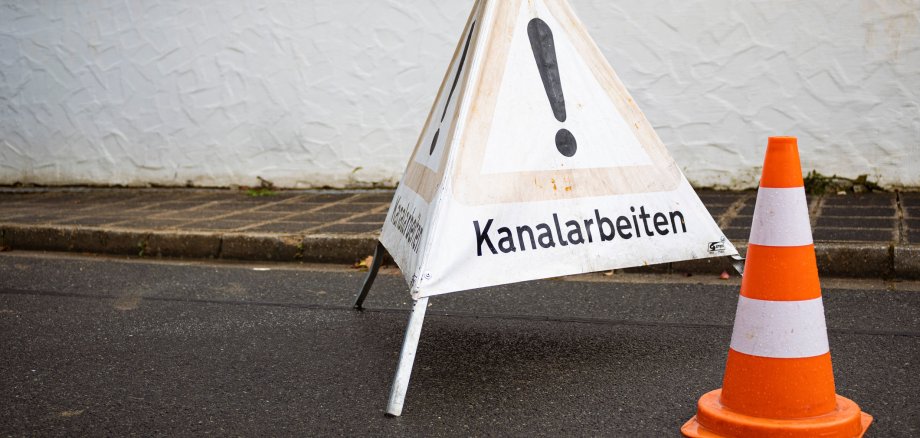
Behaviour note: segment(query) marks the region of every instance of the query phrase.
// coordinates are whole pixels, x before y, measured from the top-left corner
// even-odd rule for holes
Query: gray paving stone
[[[111,223],[108,225],[114,228],[143,230],[147,229],[154,230],[158,230],[174,228],[189,221],[185,220],[165,219],[130,219],[124,221]]]
[[[319,210],[324,213],[329,212],[363,213],[369,212],[375,209],[383,207],[386,204],[378,203],[359,203],[347,202],[341,203],[333,204]]]
[[[208,203],[207,202],[193,201],[167,201],[165,202],[161,202],[156,205],[156,208],[159,209],[175,211],[180,211],[190,209],[197,209]]]
[[[295,203],[275,203],[259,207],[257,211],[281,212],[288,213],[295,213],[299,212],[304,213],[320,208],[326,205],[322,203],[310,203],[306,202],[302,203]]]
[[[382,225],[377,224],[345,223],[335,224],[322,227],[315,230],[313,232],[324,234],[330,233],[341,234],[358,234],[379,232]]]
[[[15,221],[16,223],[29,224],[49,224],[58,220],[67,220],[74,216],[60,213],[55,214],[53,213],[46,213],[44,214],[28,214],[17,217]]]
[[[60,225],[73,225],[94,226],[94,227],[112,224],[119,222],[121,220],[107,217],[86,217],[71,219],[65,219],[57,221],[53,221],[53,224]]]
[[[706,205],[707,209],[711,215],[715,218],[717,218],[723,214],[729,209],[730,205]]]
[[[751,225],[753,220],[753,216],[749,215],[738,215],[740,216],[735,216],[729,224],[729,227],[734,227],[747,228],[749,229]]]
[[[895,229],[897,226],[897,219],[893,217],[891,218],[870,218],[848,217],[818,217],[816,223],[817,227],[832,228],[876,228]]]
[[[698,194],[701,200],[707,205],[730,205],[742,198],[748,196],[748,193],[744,192],[736,193],[738,192],[727,192],[705,191],[698,191]]]
[[[0,211],[0,222],[2,222],[15,219],[15,218],[27,215],[27,212],[13,211]]]
[[[353,215],[350,213],[328,212],[330,213],[319,211],[321,212],[311,213],[299,214],[285,218],[285,221],[304,222],[320,222],[324,223],[337,221]]]
[[[263,222],[276,220],[287,215],[274,212],[253,211],[251,212],[235,213],[221,218],[221,220],[238,220],[250,222]]]
[[[898,197],[901,201],[903,205],[909,205],[920,206],[920,192],[900,192]]]
[[[823,202],[825,206],[854,206],[858,207],[873,206],[883,207],[888,206],[894,206],[897,200],[896,193],[870,193],[859,195],[850,194],[844,195],[830,195],[825,197]]]
[[[722,230],[726,237],[734,242],[739,241],[747,241],[750,235],[750,228],[736,227],[727,227]]]
[[[283,234],[294,233],[303,233],[312,228],[316,228],[323,225],[323,223],[317,222],[289,222],[283,221],[281,222],[274,222],[253,227],[246,228],[244,232],[285,233]]]
[[[350,218],[347,222],[352,223],[366,223],[381,224],[385,221],[387,214],[385,213],[374,213],[370,214],[361,215]]]
[[[244,221],[220,220],[215,220],[213,221],[204,221],[190,222],[177,226],[178,229],[187,230],[233,230],[250,225],[250,222]]]
[[[920,244],[920,229],[910,229],[907,233],[907,239],[908,243],[913,244]]]
[[[387,204],[391,203],[394,196],[393,192],[389,191],[384,192],[370,193],[361,194],[357,197],[355,199],[356,202],[377,202]]]
[[[840,241],[863,242],[896,242],[898,238],[894,230],[890,229],[858,229],[836,228],[816,228],[813,233],[814,241]]]
[[[209,212],[218,215],[247,211],[258,211],[259,207],[247,204],[243,204],[232,202],[212,202],[192,211],[203,212]]]
[[[741,215],[752,216],[754,212],[756,206],[752,203],[749,204],[745,204],[742,208],[738,210],[738,214]]]
[[[312,197],[310,201],[313,202],[319,202],[328,203],[342,201],[350,198],[357,197],[352,193],[333,193],[331,194],[318,194]]]
[[[897,212],[895,207],[884,207],[876,206],[858,207],[852,206],[838,207],[825,205],[821,208],[820,215],[825,216],[838,216],[861,217],[895,217]]]
[[[168,210],[162,213],[156,213],[157,210],[153,210],[149,216],[158,219],[165,219],[180,220],[184,222],[206,220],[214,220],[219,217],[234,213],[231,211],[199,210],[190,210],[172,211]]]

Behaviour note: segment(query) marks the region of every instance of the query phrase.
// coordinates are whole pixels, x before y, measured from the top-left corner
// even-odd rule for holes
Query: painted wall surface
[[[393,185],[402,173],[473,1],[388,0],[224,1],[189,2],[100,0],[89,2],[0,0],[0,184],[27,182],[45,184],[148,184],[218,186],[255,183],[257,175],[286,187]],[[756,185],[767,135],[798,135],[804,168],[851,177],[865,173],[887,185],[920,185],[920,0],[801,1],[661,0],[626,2],[571,0],[585,24],[692,182],[705,186],[750,187]]]

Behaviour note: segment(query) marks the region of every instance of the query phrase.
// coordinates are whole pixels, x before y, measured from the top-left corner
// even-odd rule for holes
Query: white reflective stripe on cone
[[[771,301],[752,299],[740,295],[730,347],[736,351],[754,356],[776,358],[801,358],[821,355],[829,351],[822,298],[798,301]]]
[[[767,246],[778,246],[783,247],[808,245],[813,243],[807,202],[804,187],[788,188],[770,188],[762,187],[758,190],[749,243]]]

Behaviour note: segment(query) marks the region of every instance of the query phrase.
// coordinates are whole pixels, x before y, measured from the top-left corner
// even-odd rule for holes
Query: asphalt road
[[[11,252],[0,254],[0,435],[126,435],[471,436],[679,436],[679,426],[694,414],[696,400],[705,392],[720,387],[737,298],[738,282],[705,277],[602,275],[519,284],[432,298],[402,418],[385,418],[383,412],[411,304],[405,283],[392,269],[381,274],[361,313],[349,309],[364,274],[344,267],[151,261]],[[852,399],[876,418],[867,436],[920,436],[920,283],[824,279],[824,297],[838,393]]]

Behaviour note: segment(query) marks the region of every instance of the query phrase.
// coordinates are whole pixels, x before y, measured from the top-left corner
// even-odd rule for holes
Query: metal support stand
[[[401,415],[414,361],[428,302],[428,297],[424,297],[415,301],[413,309],[410,315],[398,364],[392,386],[386,411],[386,415],[395,417]],[[361,289],[353,305],[354,310],[363,310],[363,303],[367,296],[377,275],[386,250],[378,240],[373,256],[373,260]]]
[[[415,302],[408,324],[396,372],[392,386],[386,411],[386,415],[395,417],[401,415],[414,361],[429,297],[422,297]]]
[[[730,255],[732,265],[737,272],[743,277],[743,273],[745,262],[745,258],[738,255]]]
[[[363,303],[378,273],[385,251],[385,249],[382,244],[378,240],[373,256],[372,264],[370,267],[361,290],[358,295],[354,303],[353,308],[356,310],[363,310]]]

